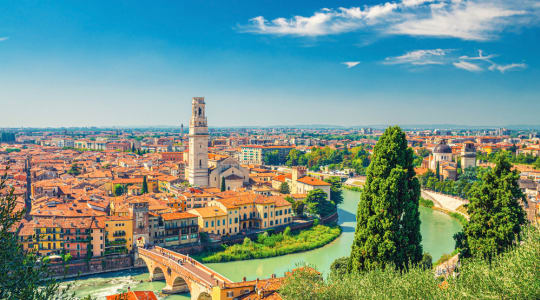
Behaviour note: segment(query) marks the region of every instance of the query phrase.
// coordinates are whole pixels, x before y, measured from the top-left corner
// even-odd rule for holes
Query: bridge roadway
[[[209,293],[214,286],[222,286],[233,282],[224,276],[212,270],[194,259],[190,257],[161,247],[156,246],[150,249],[138,248],[138,254],[146,263],[151,274],[151,278],[154,277],[156,268],[161,269],[165,278],[169,291],[174,292],[178,289],[176,282],[178,277],[182,278],[192,293],[192,298],[198,299],[193,296],[194,288],[201,292]]]

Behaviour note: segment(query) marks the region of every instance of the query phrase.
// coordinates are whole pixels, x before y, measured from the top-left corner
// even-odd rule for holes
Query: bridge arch
[[[149,270],[150,276],[150,280],[153,281],[164,280],[166,279],[164,270],[163,269],[161,266],[156,266],[152,268],[152,271]]]
[[[198,295],[197,300],[210,300],[212,299],[211,295],[206,292],[203,292]]]
[[[177,276],[169,282],[173,282],[171,284],[167,283],[167,285],[163,290],[164,293],[183,293],[190,292],[190,287],[186,280],[181,276]]]

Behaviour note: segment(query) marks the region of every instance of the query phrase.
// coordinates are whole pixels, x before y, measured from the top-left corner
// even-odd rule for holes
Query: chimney
[[[243,279],[244,283],[246,281],[246,277],[244,275]]]
[[[275,279],[276,278],[276,274],[273,274],[272,273],[271,278]]]

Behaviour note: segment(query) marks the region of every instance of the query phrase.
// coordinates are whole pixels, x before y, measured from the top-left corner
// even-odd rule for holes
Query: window
[[[234,295],[234,291],[228,291],[227,293],[227,297],[230,298],[232,298]]]

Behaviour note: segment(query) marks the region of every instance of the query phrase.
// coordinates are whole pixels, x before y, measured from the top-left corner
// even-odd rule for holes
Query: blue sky
[[[445,123],[479,125],[540,124],[540,1],[521,0],[507,1],[491,0],[313,1],[43,1],[5,0],[0,7],[0,127],[41,126],[118,126],[188,124],[191,96],[205,96],[210,126],[228,126],[314,124],[356,125]]]

